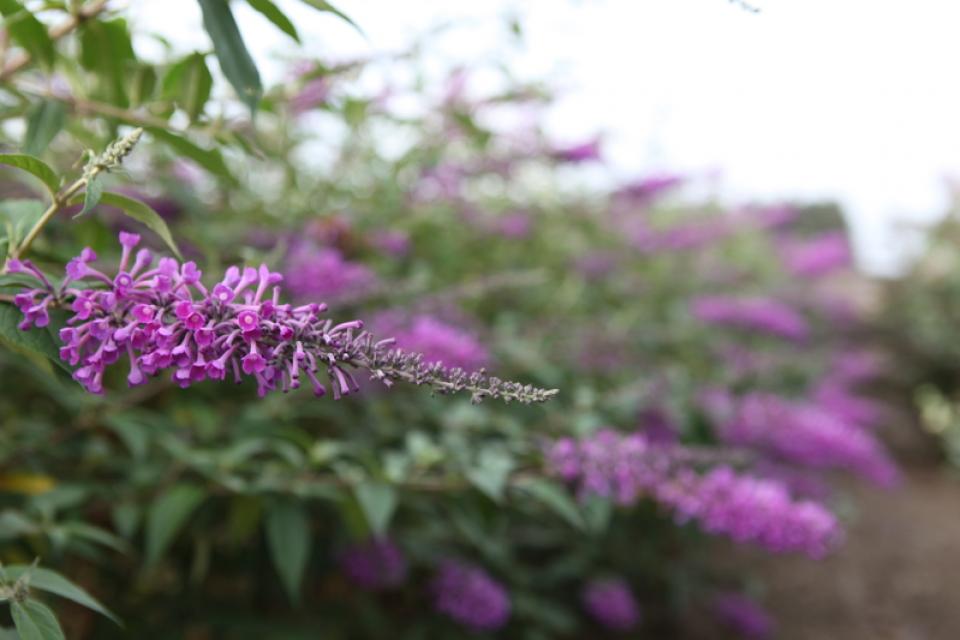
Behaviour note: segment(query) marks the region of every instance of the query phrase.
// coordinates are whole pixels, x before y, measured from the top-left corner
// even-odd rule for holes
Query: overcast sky
[[[340,0],[337,4],[363,28],[366,39],[337,19],[317,14],[297,0],[276,0],[295,20],[304,39],[303,54],[333,59],[400,49],[432,26],[451,19],[463,25],[436,43],[433,55],[450,65],[503,54],[505,15],[512,11],[523,18],[527,44],[509,58],[510,67],[526,78],[548,78],[564,87],[562,98],[548,116],[547,127],[558,139],[573,141],[603,133],[611,171],[625,178],[661,170],[721,175],[722,194],[731,199],[828,198],[840,200],[850,215],[862,264],[875,271],[891,271],[909,248],[899,222],[935,220],[946,205],[945,177],[960,176],[960,36],[960,2],[941,0],[754,0],[761,13],[747,13],[725,0],[427,0]],[[130,2],[136,20],[187,45],[208,48],[195,0],[140,0]],[[234,2],[241,27],[268,81],[279,76],[278,52],[290,58],[296,45],[241,2]]]

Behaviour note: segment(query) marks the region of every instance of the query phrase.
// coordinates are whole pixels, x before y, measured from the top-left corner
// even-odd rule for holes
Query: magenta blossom
[[[588,614],[604,627],[616,631],[628,631],[636,627],[640,620],[640,609],[628,584],[621,578],[607,578],[589,582],[584,587],[581,593],[581,599],[584,607]]]
[[[296,299],[314,299],[319,298],[336,301],[364,295],[374,289],[378,283],[376,275],[365,265],[347,260],[338,249],[330,247],[319,247],[310,241],[295,242],[288,255],[284,269],[285,279],[288,288]]]
[[[491,359],[489,353],[474,333],[439,319],[431,315],[421,314],[408,319],[395,312],[386,312],[373,322],[381,333],[393,335],[397,345],[401,348],[422,353],[426,363],[441,363],[447,366],[453,366],[468,370],[477,370],[487,365]]]
[[[794,239],[782,242],[780,248],[783,261],[786,268],[790,273],[798,277],[814,278],[829,274],[838,270],[848,268],[852,265],[852,254],[848,238],[844,232],[828,232],[809,239]]]
[[[448,560],[443,563],[431,585],[436,610],[463,625],[475,631],[492,631],[502,628],[508,621],[511,611],[510,597],[504,587],[481,568],[456,561]]]
[[[314,303],[298,306],[279,302],[282,276],[261,265],[260,269],[231,267],[211,290],[204,286],[197,264],[162,257],[157,265],[150,250],[134,251],[141,238],[135,234],[119,233],[122,252],[117,274],[112,277],[92,266],[98,256],[88,248],[66,265],[66,277],[56,287],[30,261],[10,260],[8,271],[34,276],[39,286],[16,295],[16,303],[25,316],[20,329],[48,325],[51,305],[72,310],[73,314],[59,333],[62,344],[59,357],[76,368],[73,377],[90,392],[102,393],[104,370],[125,356],[129,363],[128,383],[132,386],[144,383],[149,378],[168,371],[176,384],[184,388],[203,380],[255,379],[260,396],[277,389],[285,392],[297,388],[305,378],[318,396],[326,393],[327,385],[319,379],[324,373],[335,399],[360,390],[353,372],[363,370],[389,387],[396,379],[429,386],[441,393],[470,391],[475,402],[489,396],[524,402],[544,400],[555,393],[435,364],[425,364],[422,355],[394,349],[392,339],[375,341],[360,320],[337,323],[323,316],[327,305]]]
[[[580,163],[599,160],[601,159],[601,139],[597,137],[587,141],[573,145],[556,149],[551,154],[554,159],[561,162],[574,163]]]
[[[839,542],[841,534],[836,518],[821,505],[811,500],[794,500],[785,486],[776,481],[739,473],[722,464],[702,474],[690,468],[696,453],[679,445],[654,445],[637,433],[625,435],[606,429],[579,440],[564,437],[550,444],[545,453],[548,472],[573,485],[581,496],[597,495],[609,498],[621,505],[631,505],[640,498],[648,497],[672,512],[678,522],[695,522],[708,534],[728,536],[738,542],[755,544],[775,553],[802,552],[812,557],[822,557]]]
[[[733,327],[745,330],[757,331],[791,340],[802,341],[809,337],[810,329],[805,317],[788,305],[775,299],[762,297],[736,297],[717,295],[696,297],[692,302],[691,307],[692,314],[700,321],[708,324]]]
[[[717,594],[711,601],[711,610],[721,624],[734,631],[747,640],[764,640],[771,637],[775,630],[775,624],[770,615],[753,600],[743,595],[733,592]]]
[[[391,539],[381,538],[369,540],[349,546],[340,556],[339,563],[343,574],[352,582],[363,589],[370,591],[376,591],[399,586],[405,582],[407,574],[407,562],[401,549]]]

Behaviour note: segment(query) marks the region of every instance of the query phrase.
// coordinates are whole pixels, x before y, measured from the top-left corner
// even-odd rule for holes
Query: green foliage
[[[17,0],[0,0],[0,14],[5,18],[4,25],[14,41],[25,49],[36,59],[42,61],[48,69],[53,65],[55,54],[54,44],[48,34],[45,26]]]
[[[300,38],[295,26],[287,16],[270,0],[247,0],[251,7],[265,17],[279,29],[291,37],[295,42],[300,43]]]
[[[303,577],[309,557],[311,538],[309,515],[303,505],[289,501],[281,500],[276,502],[269,508],[265,521],[267,540],[274,565],[291,600],[295,603],[299,603],[301,599],[300,594]]]
[[[41,101],[32,109],[27,121],[27,131],[25,136],[24,149],[26,153],[34,156],[42,154],[51,142],[64,126],[66,119],[66,108],[63,103],[55,100],[46,99]]]
[[[29,173],[41,181],[45,186],[51,195],[56,194],[60,183],[57,173],[50,167],[41,160],[32,156],[24,154],[0,154],[0,164],[6,165],[20,169]]]
[[[11,611],[16,630],[22,640],[64,640],[65,636],[53,612],[42,603],[32,600],[28,600],[21,602],[12,602]]]
[[[15,581],[24,576],[30,588],[53,594],[72,601],[104,616],[119,624],[119,618],[85,590],[54,571],[40,567],[34,567],[26,565],[11,565],[3,567],[3,573],[7,579]]]
[[[233,87],[241,101],[249,107],[251,114],[255,112],[263,92],[258,70],[246,47],[227,0],[198,0],[202,10],[204,26],[212,41],[223,74]]]
[[[201,487],[185,483],[178,483],[158,495],[150,505],[146,519],[146,561],[148,565],[155,565],[171,545],[189,518],[207,496]]]

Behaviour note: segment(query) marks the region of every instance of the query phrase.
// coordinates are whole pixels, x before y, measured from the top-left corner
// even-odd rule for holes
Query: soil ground
[[[842,550],[819,563],[800,558],[769,558],[756,561],[767,587],[765,603],[778,620],[778,638],[785,640],[960,640],[960,473],[929,456],[929,443],[902,441],[892,443],[904,463],[904,482],[900,488],[886,492],[852,482],[841,487],[856,508],[847,529],[847,540]]]

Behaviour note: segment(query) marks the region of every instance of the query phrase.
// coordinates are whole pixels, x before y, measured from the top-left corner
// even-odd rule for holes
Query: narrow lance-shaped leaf
[[[98,202],[117,208],[130,217],[142,223],[159,236],[176,255],[180,257],[180,252],[165,221],[153,208],[143,202],[115,192],[101,192],[98,197]],[[82,198],[86,204],[85,196],[78,196],[71,201],[72,204],[78,203]]]
[[[3,567],[5,573],[9,580],[16,580],[25,574],[29,574],[28,583],[30,588],[47,592],[65,598],[103,615],[120,624],[118,617],[84,589],[57,572],[45,568],[28,565],[11,565]]]
[[[283,501],[274,504],[269,510],[266,521],[267,540],[273,562],[288,594],[293,602],[298,603],[300,599],[300,587],[306,564],[309,558],[310,538],[309,516],[301,504],[290,501]]]
[[[235,178],[231,175],[221,154],[217,149],[206,149],[197,145],[183,137],[160,128],[148,128],[147,131],[157,139],[163,142],[182,155],[187,157],[214,174],[228,179],[231,183],[236,182]]]
[[[251,113],[255,112],[263,91],[259,73],[254,62],[247,49],[227,0],[198,0],[202,11],[204,27],[211,38],[222,71],[241,99],[250,108]]]
[[[43,361],[49,360],[67,372],[72,372],[59,358],[59,348],[51,332],[46,328],[39,328],[35,327],[24,332],[17,327],[23,317],[18,309],[12,305],[0,303],[0,344],[5,344],[9,347]]]
[[[95,72],[100,83],[100,92],[102,97],[112,103],[125,108],[129,103],[127,92],[129,67],[136,59],[126,21],[122,17],[107,21],[88,21],[83,24],[81,32],[81,49],[80,62],[85,69]]]
[[[325,0],[301,0],[306,4],[320,11],[332,13],[352,26],[362,35],[364,34],[361,28],[348,16],[331,4]]]
[[[63,632],[54,614],[46,605],[34,600],[26,600],[22,602],[13,602],[11,606],[11,612],[15,627],[21,640],[66,640]]]
[[[212,77],[203,54],[195,52],[170,67],[163,79],[163,95],[165,99],[176,102],[185,110],[192,121],[196,121],[202,113],[211,93],[213,81]]]
[[[365,482],[355,486],[354,491],[356,498],[372,532],[378,536],[385,534],[397,504],[395,491],[390,485],[380,482]]]
[[[82,197],[83,201],[82,209],[73,217],[81,217],[91,210],[100,202],[103,191],[103,184],[100,176],[96,176],[88,181]]]
[[[517,488],[527,493],[532,497],[575,527],[579,529],[585,529],[585,523],[582,515],[576,504],[567,492],[557,484],[542,478],[526,478],[517,483]]]
[[[27,128],[24,144],[24,149],[27,154],[36,155],[43,153],[63,127],[66,119],[66,107],[62,102],[51,99],[43,99],[31,111],[28,117]]]
[[[7,30],[14,41],[30,53],[33,57],[49,67],[53,65],[55,54],[55,48],[45,26],[17,0],[0,0],[0,12],[6,19],[3,25]]]
[[[59,187],[59,179],[56,172],[41,160],[33,156],[25,154],[0,154],[0,164],[6,165],[20,169],[29,173],[43,182],[51,195],[55,195]]]
[[[287,16],[270,0],[247,0],[251,7],[265,17],[282,31],[288,35],[295,41],[299,43],[300,39],[295,26]]]
[[[187,484],[178,484],[159,496],[150,506],[147,517],[146,540],[146,559],[148,565],[153,565],[160,559],[195,509],[200,505],[204,498],[204,493],[202,489],[196,486]]]

